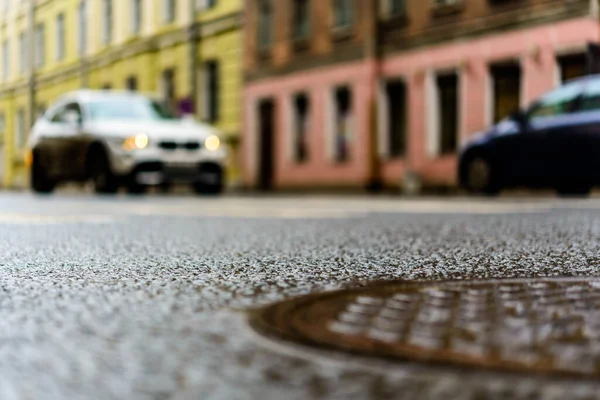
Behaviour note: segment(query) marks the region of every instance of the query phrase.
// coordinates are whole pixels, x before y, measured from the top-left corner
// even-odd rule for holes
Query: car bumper
[[[222,165],[209,162],[204,162],[192,165],[180,165],[174,166],[155,161],[142,163],[138,165],[128,174],[127,179],[131,182],[142,185],[157,185],[169,183],[199,183],[209,185],[221,185],[224,177],[224,170]]]
[[[224,167],[227,154],[225,148],[214,151],[203,149],[190,151],[183,149],[171,151],[155,148],[150,148],[141,150],[125,151],[120,146],[108,145],[112,171],[115,175],[124,177],[134,175],[146,176],[148,182],[158,180],[157,176],[161,176],[163,181],[191,181],[200,179],[197,175],[206,175],[205,166],[209,165],[218,166],[221,171]]]

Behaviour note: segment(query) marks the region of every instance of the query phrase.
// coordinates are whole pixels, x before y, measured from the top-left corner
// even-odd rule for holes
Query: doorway
[[[274,156],[275,104],[272,99],[267,99],[259,102],[259,133],[260,137],[259,141],[260,145],[259,150],[258,188],[263,191],[267,191],[271,189],[272,185],[274,169]]]
[[[520,109],[521,103],[521,68],[519,63],[515,62],[509,63],[492,65],[490,69],[493,87],[493,122],[497,123],[516,110]]]

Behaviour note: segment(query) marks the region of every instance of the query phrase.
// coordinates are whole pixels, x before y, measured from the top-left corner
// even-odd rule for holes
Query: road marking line
[[[43,215],[19,214],[0,214],[0,224],[58,224],[81,223],[104,224],[114,222],[115,219],[106,215]]]

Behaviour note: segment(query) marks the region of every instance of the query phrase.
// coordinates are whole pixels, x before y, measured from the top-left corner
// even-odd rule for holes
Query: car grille
[[[175,150],[179,148],[189,150],[191,151],[201,149],[201,142],[191,141],[180,143],[173,141],[162,141],[157,144],[161,149],[168,150]]]

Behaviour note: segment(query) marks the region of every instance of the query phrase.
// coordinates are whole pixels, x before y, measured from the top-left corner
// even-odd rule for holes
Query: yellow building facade
[[[239,173],[236,157],[241,121],[240,100],[242,84],[241,61],[241,29],[243,0],[0,0],[0,149],[2,153],[0,171],[3,187],[25,187],[28,181],[28,173],[24,160],[27,134],[37,115],[64,93],[81,88],[100,89],[128,89],[159,94],[175,108],[183,112],[194,112],[197,118],[218,127],[232,147],[229,174],[230,182],[236,182]]]

